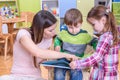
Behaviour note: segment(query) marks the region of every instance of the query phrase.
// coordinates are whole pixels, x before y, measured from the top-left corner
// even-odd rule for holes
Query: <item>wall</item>
[[[32,0],[19,0],[17,1],[19,14],[21,13],[19,12],[27,11],[34,12],[34,13],[38,12],[41,8],[41,0],[34,0],[36,1]],[[20,27],[22,27],[20,26],[24,27],[24,23],[19,23],[15,26]],[[29,24],[28,28],[30,26]]]
[[[93,34],[93,30],[91,26],[86,20],[87,15],[89,11],[94,5],[94,0],[89,0],[91,1],[87,0],[77,0],[77,7],[81,12],[83,16],[83,18],[82,29],[86,30],[92,35]]]
[[[41,5],[40,0],[18,0],[18,5],[20,13],[22,11],[28,11],[37,12],[41,9]]]

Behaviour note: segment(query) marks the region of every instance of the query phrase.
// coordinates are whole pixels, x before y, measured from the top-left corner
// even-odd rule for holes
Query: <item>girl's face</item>
[[[57,23],[53,24],[53,25],[49,27],[44,29],[43,39],[44,38],[48,39],[51,38],[56,35],[55,29],[57,25]]]
[[[99,20],[94,19],[96,18],[89,18],[88,20],[91,24],[93,28],[96,32],[101,33],[102,32],[105,25],[106,20],[105,17],[103,17]]]
[[[76,26],[72,25],[67,25],[68,29],[68,31],[72,34],[76,34],[80,32],[81,27],[81,23],[78,23]]]

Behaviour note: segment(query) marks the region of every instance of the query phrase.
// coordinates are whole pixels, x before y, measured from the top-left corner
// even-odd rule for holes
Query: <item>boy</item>
[[[58,35],[55,39],[54,42],[55,51],[59,51],[72,54],[78,56],[78,57],[82,57],[84,56],[84,52],[88,43],[90,43],[92,41],[92,37],[87,33],[87,31],[81,29],[81,26],[83,21],[81,12],[77,9],[73,8],[69,10],[68,10],[65,15],[64,21],[65,25],[64,27],[67,27],[63,29]],[[54,68],[54,80],[65,80],[65,75],[67,70],[68,70],[70,69]],[[82,80],[82,71],[80,70],[70,70],[70,80]]]

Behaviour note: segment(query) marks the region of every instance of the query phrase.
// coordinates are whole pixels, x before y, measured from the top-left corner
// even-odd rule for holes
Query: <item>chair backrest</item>
[[[27,25],[26,23],[27,26],[32,23],[34,15],[36,14],[32,12],[21,12],[21,19],[22,17],[26,18],[26,19]]]

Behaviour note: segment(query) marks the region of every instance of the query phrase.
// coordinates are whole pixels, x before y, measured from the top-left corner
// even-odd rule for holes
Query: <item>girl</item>
[[[109,11],[106,7],[102,6],[99,6],[92,8],[88,14],[87,19],[88,22],[92,25],[94,30],[100,34],[102,35],[99,38],[98,44],[96,48],[96,52],[95,50],[94,54],[87,58],[86,59],[73,61],[70,64],[71,68],[74,69],[82,69],[88,67],[93,66],[92,70],[90,74],[90,79],[88,80],[118,80],[117,76],[118,74],[118,48],[119,48],[118,44],[119,40],[118,37],[118,33],[117,28],[115,23],[115,19],[112,13],[112,12]]]
[[[4,76],[0,77],[0,80],[44,80],[41,77],[41,72],[39,68],[39,63],[41,63],[43,59],[51,59],[64,58],[62,57],[76,59],[78,58],[73,55],[67,54],[60,54],[60,52],[58,52],[47,50],[50,46],[52,42],[52,38],[55,34],[56,23],[57,21],[55,17],[49,12],[44,10],[40,11],[34,16],[32,25],[30,29],[23,29],[19,30],[18,35],[17,33],[16,39],[14,44],[13,57],[13,65],[11,70],[11,74],[9,75]]]

